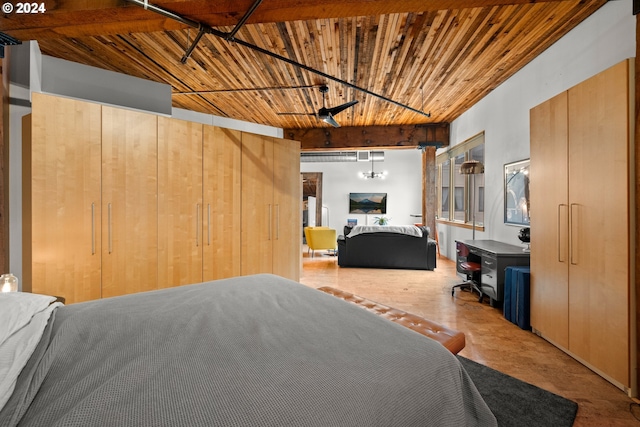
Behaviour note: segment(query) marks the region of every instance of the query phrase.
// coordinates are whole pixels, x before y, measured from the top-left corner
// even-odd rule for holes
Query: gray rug
[[[572,426],[578,409],[577,403],[532,385],[460,356],[457,356],[475,384],[478,390],[493,413],[496,417],[500,427],[524,427],[528,426],[537,427],[551,426],[555,427]]]

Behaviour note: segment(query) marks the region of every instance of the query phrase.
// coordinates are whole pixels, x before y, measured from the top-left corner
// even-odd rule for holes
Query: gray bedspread
[[[493,426],[497,422],[457,359],[437,342],[325,293],[273,275],[255,275],[107,299],[61,307],[31,360],[20,376],[17,388],[0,415],[0,425],[39,426],[444,426]]]

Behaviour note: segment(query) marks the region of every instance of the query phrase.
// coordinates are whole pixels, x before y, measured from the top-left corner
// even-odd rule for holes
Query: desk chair
[[[476,291],[479,293],[479,302],[482,302],[483,296],[484,296],[480,286],[481,264],[468,260],[469,255],[470,253],[468,247],[464,244],[456,241],[456,250],[457,254],[456,265],[457,272],[464,276],[467,280],[465,282],[458,284],[452,287],[452,298],[455,294],[455,288],[468,288],[471,292]]]

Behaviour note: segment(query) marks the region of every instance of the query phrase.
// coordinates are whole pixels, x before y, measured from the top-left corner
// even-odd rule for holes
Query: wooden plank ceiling
[[[277,0],[261,2],[231,40],[205,33],[184,65],[181,60],[199,30],[125,0],[45,0],[47,12],[27,15],[15,13],[0,15],[0,31],[20,40],[37,40],[44,54],[168,84],[173,88],[172,103],[176,107],[288,129],[332,128],[312,114],[324,105],[319,85],[327,84],[326,107],[332,107],[354,99],[360,103],[334,116],[343,127],[407,126],[450,123],[606,2],[602,0],[527,1],[519,0],[351,0]],[[223,33],[229,33],[255,2],[251,0],[217,1],[159,0],[148,3]],[[248,45],[268,51],[308,67],[311,71],[274,58]]]

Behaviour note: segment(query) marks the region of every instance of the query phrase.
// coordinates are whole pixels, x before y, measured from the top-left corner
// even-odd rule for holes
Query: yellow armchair
[[[305,227],[304,230],[305,236],[309,250],[307,251],[312,251],[312,258],[314,255],[315,250],[331,250],[335,251],[337,248],[337,231],[328,227],[320,226],[318,227]]]

